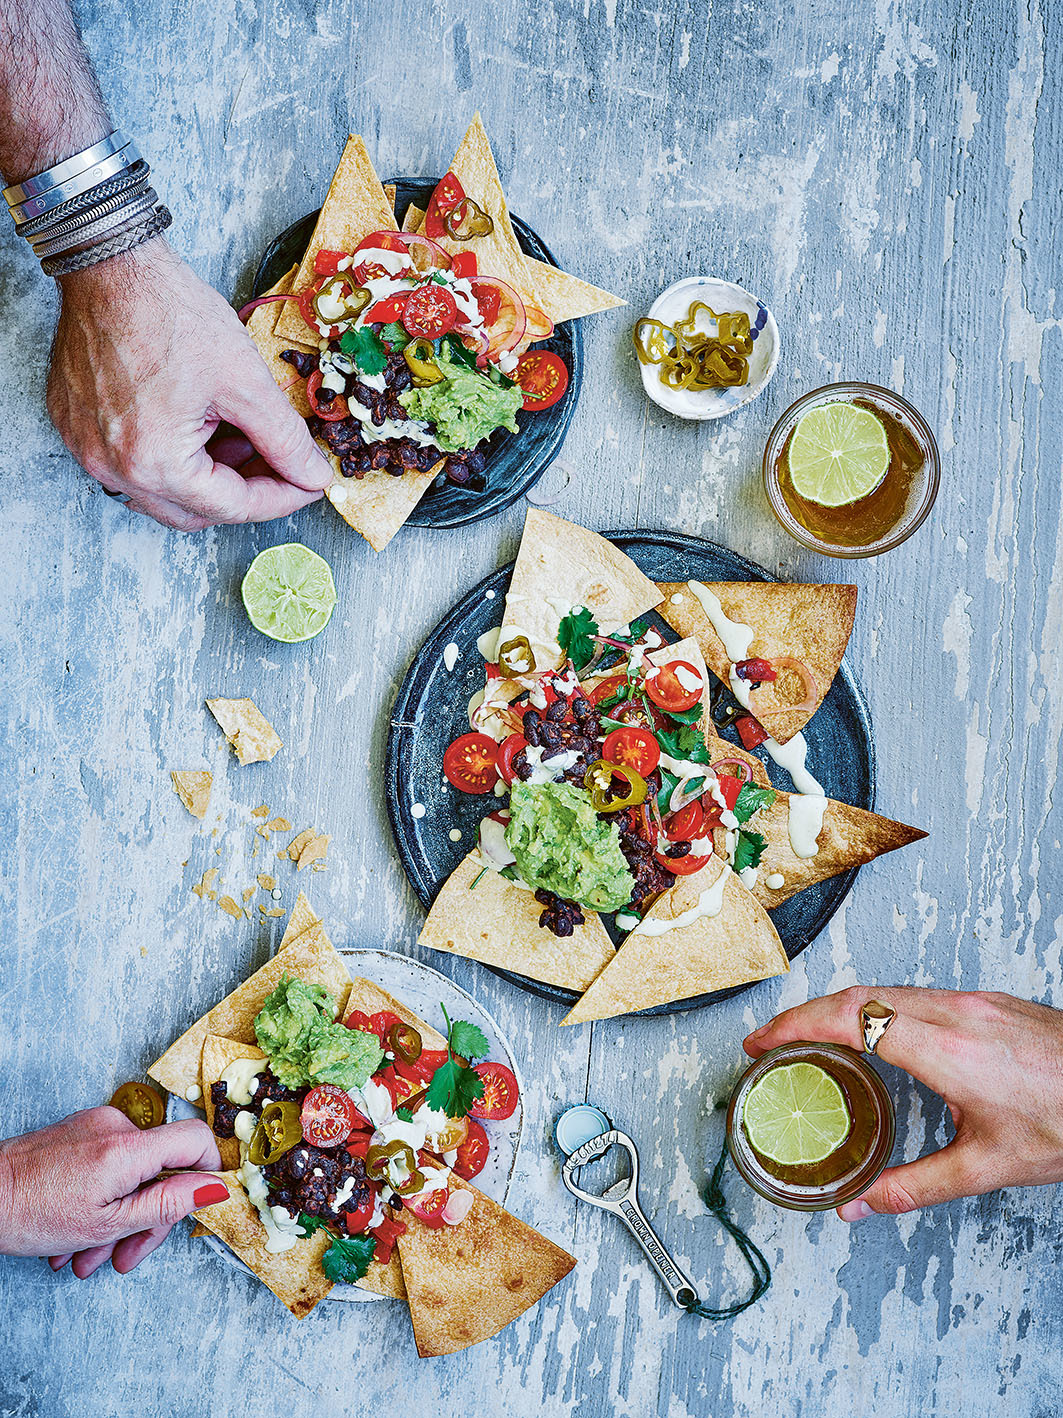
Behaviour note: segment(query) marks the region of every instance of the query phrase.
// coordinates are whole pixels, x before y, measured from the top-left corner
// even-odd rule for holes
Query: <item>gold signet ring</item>
[[[861,1009],[862,1034],[865,1052],[872,1055],[876,1053],[879,1043],[896,1016],[896,1011],[879,1001],[869,1000]]]

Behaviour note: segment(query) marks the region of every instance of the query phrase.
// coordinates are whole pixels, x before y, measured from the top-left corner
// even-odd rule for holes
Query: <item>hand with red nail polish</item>
[[[84,1280],[108,1259],[118,1273],[127,1273],[162,1243],[175,1223],[197,1209],[223,1200],[229,1195],[224,1183],[209,1174],[221,1166],[216,1143],[205,1122],[189,1119],[141,1132],[124,1114],[109,1106],[82,1111],[39,1131],[0,1142],[0,1254],[47,1257],[54,1271],[71,1261],[73,1274]],[[174,1174],[160,1179],[159,1173],[173,1170]]]
[[[840,1219],[853,1222],[875,1214],[899,1214],[965,1196],[979,1195],[1006,1187],[1063,1182],[1063,1012],[1000,993],[858,986],[787,1010],[746,1038],[744,1048],[753,1059],[780,1045],[804,1040],[844,1044],[862,1050],[860,1009],[870,999],[880,1000],[898,1012],[877,1048],[877,1058],[906,1070],[946,1100],[955,1130],[952,1140],[943,1148],[904,1165],[887,1168],[863,1196],[838,1208]]]

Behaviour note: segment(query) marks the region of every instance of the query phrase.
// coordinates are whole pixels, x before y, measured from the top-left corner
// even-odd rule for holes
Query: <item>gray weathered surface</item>
[[[1059,985],[1062,908],[1058,765],[1063,715],[1059,262],[1060,12],[1040,3],[800,5],[795,16],[770,7],[682,0],[655,13],[627,0],[353,5],[192,0],[171,8],[85,6],[86,35],[119,120],[141,137],[176,216],[174,242],[223,292],[245,294],[252,262],[271,235],[319,200],[348,127],[364,133],[383,173],[438,174],[477,103],[483,108],[515,211],[528,216],[569,267],[626,296],[632,308],[588,323],[588,377],[565,454],[578,476],[558,510],[593,526],[677,527],[717,539],[788,577],[831,580],[834,565],[800,551],[771,520],[758,485],[758,455],[775,415],[798,393],[836,377],[870,377],[908,394],[940,432],[945,484],[933,518],[903,550],[851,569],[862,593],[851,656],[876,722],[881,810],[928,826],[931,839],[864,871],[845,909],[791,973],[711,1012],[558,1032],[556,1011],[449,956],[430,962],[476,992],[512,1034],[529,1080],[528,1123],[515,1209],[580,1256],[575,1276],[498,1340],[449,1360],[419,1362],[400,1311],[324,1304],[302,1325],[181,1232],[128,1280],[103,1271],[85,1286],[36,1262],[4,1262],[0,1412],[27,1416],[379,1412],[579,1415],[940,1414],[1047,1414],[1058,1409],[1060,1196],[1051,1190],[1012,1193],[857,1227],[776,1212],[730,1181],[736,1212],[769,1252],[776,1284],[758,1308],[719,1328],[677,1314],[615,1223],[575,1208],[560,1186],[549,1129],[561,1105],[589,1095],[642,1142],[647,1211],[714,1298],[738,1279],[695,1195],[719,1136],[705,1111],[735,1073],[742,1033],[780,1007],[857,980],[999,987],[1050,1001]],[[8,231],[3,332],[5,697],[4,1131],[18,1131],[104,1098],[270,951],[279,930],[238,923],[189,895],[190,883],[213,862],[236,888],[250,883],[248,811],[258,803],[335,834],[331,865],[308,885],[336,940],[410,950],[422,916],[394,858],[378,785],[390,695],[421,638],[459,593],[515,550],[522,511],[460,533],[404,532],[380,558],[320,508],[288,524],[183,538],[130,518],[77,472],[45,421],[42,390],[52,302],[47,284]],[[760,402],[715,427],[683,426],[646,407],[626,341],[629,320],[669,280],[694,270],[733,276],[773,305],[786,342],[778,377]],[[341,603],[328,633],[308,647],[275,647],[249,631],[235,589],[254,551],[297,534],[334,564]],[[205,696],[252,694],[287,741],[274,764],[237,768],[201,705]],[[940,1104],[895,1077],[906,1156],[945,1137]],[[218,774],[208,831],[200,830],[169,790],[168,769],[201,764]]]

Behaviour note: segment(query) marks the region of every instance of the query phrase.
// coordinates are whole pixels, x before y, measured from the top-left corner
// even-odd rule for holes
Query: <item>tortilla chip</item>
[[[586,921],[567,938],[560,938],[538,924],[542,908],[532,893],[489,869],[472,891],[472,883],[484,868],[475,850],[465,858],[447,880],[433,904],[418,940],[419,945],[453,953],[559,986],[583,991],[616,953],[597,913],[585,911]]]
[[[220,1175],[230,1191],[229,1200],[193,1213],[199,1221],[228,1246],[287,1307],[298,1318],[304,1318],[332,1288],[333,1282],[326,1277],[321,1267],[322,1256],[331,1243],[331,1237],[324,1229],[301,1239],[289,1251],[273,1254],[266,1250],[266,1233],[256,1210],[249,1200],[237,1174],[231,1171]]]
[[[297,373],[293,366],[280,358],[282,352],[293,347],[304,350],[316,348],[309,343],[310,332],[304,325],[302,337],[294,339],[280,337],[274,333],[277,314],[274,303],[256,307],[249,317],[246,327],[277,384],[286,394],[294,409],[304,418],[310,417],[311,411],[306,392],[306,382]],[[289,294],[297,268],[293,266],[274,286],[263,294]]]
[[[222,728],[241,765],[271,760],[284,744],[250,698],[240,699],[218,699],[206,701],[207,707]]]
[[[201,1057],[201,1076],[202,1096],[207,1122],[213,1132],[215,1110],[211,1097],[211,1086],[219,1081],[224,1070],[235,1060],[245,1058],[266,1059],[266,1054],[256,1045],[242,1042],[209,1032],[204,1039]],[[215,1137],[220,1154],[223,1170],[230,1171],[237,1169],[241,1163],[239,1141],[236,1137],[225,1138]]]
[[[196,1238],[211,1234],[208,1229],[201,1222],[196,1221],[190,1229],[190,1233],[191,1237]]]
[[[608,634],[658,604],[661,593],[627,556],[602,536],[536,507],[528,512],[508,592],[499,643],[521,635],[527,636],[539,671],[560,666],[566,657],[556,639],[560,622],[574,607],[588,607],[602,633]]]
[[[204,770],[175,770],[170,773],[175,791],[188,811],[200,821],[204,818],[208,809],[212,787],[212,773]]]
[[[475,1203],[461,1225],[431,1229],[406,1214],[407,1230],[397,1240],[418,1353],[423,1357],[455,1353],[492,1336],[532,1306],[575,1266],[574,1258],[466,1182],[452,1176],[450,1189],[472,1191]]]
[[[394,211],[397,189],[394,183],[383,184],[383,189],[386,198],[392,209],[392,216],[394,221]]]
[[[589,284],[549,263],[540,261],[524,253],[525,264],[535,288],[538,305],[555,325],[567,320],[579,318],[608,309],[625,305],[625,301],[607,292]],[[421,231],[425,214],[424,210],[411,204],[404,217],[401,230],[415,232]]]
[[[337,1015],[343,1012],[350,986],[350,975],[342,959],[332,946],[322,926],[318,923],[282,949],[235,990],[189,1028],[148,1070],[149,1076],[173,1093],[184,1096],[188,1088],[198,1083],[204,1038],[211,1032],[245,1044],[253,1044],[255,1040],[253,1021],[267,997],[285,973],[306,981],[323,985],[338,1001]]]
[[[345,1014],[358,1010],[369,1015],[386,1011],[395,1013],[407,1024],[415,1028],[421,1037],[423,1047],[441,1051],[447,1047],[445,1037],[377,984],[363,977],[355,977],[352,981]]]
[[[476,251],[478,273],[482,276],[499,278],[515,289],[526,305],[539,305],[537,291],[511,223],[501,182],[482,120],[477,111],[448,169],[457,176],[466,194],[491,216],[494,224],[491,232],[469,243],[443,235],[438,242],[453,256],[466,249]]]
[[[789,583],[733,582],[705,583],[719,600],[727,618],[746,624],[756,631],[748,652],[748,658],[763,657],[774,663],[787,655],[805,663],[816,681],[815,703],[809,708],[796,709],[789,706],[803,697],[802,679],[793,671],[782,671],[776,684],[764,684],[752,694],[753,713],[776,742],[785,743],[808,722],[831,686],[851,634],[858,588],[848,585],[802,585]],[[697,637],[712,673],[727,685],[731,661],[709,618],[687,583],[660,583],[659,590],[663,600],[658,612],[680,635]]]
[[[699,872],[681,878],[652,905],[644,920],[675,920],[696,906],[702,893],[713,889],[723,876],[721,910],[714,916],[704,916],[654,937],[633,931],[619,949],[612,963],[601,973],[561,1023],[572,1024],[608,1018],[785,973],[790,969],[785,952],[768,915],[721,858],[715,855]]]
[[[321,924],[320,919],[314,911],[304,893],[300,892],[292,911],[281,940],[279,949],[286,947],[294,940],[315,925]]]
[[[337,480],[326,491],[326,496],[345,521],[369,542],[375,551],[382,551],[407,520],[444,465],[443,459],[427,470],[411,470],[397,477],[381,470],[371,470],[359,478],[343,476],[339,459],[326,449]]]
[[[291,287],[293,294],[300,294],[317,280],[313,265],[318,251],[324,249],[353,253],[367,235],[375,231],[393,229],[394,213],[360,136],[351,135],[345,146],[310,240]],[[296,302],[283,302],[274,329],[277,336],[286,340],[306,341],[308,330]]]

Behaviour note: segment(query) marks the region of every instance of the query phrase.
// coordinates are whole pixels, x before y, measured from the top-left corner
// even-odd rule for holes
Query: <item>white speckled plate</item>
[[[720,418],[751,402],[762,393],[772,378],[778,362],[780,341],[777,324],[770,310],[755,296],[741,287],[718,277],[694,276],[675,283],[660,293],[647,314],[667,325],[684,317],[692,302],[701,301],[717,312],[744,312],[748,314],[754,347],[749,358],[749,376],[746,385],[690,393],[666,389],[661,383],[656,365],[638,363],[647,395],[662,408],[680,418],[698,421]],[[712,333],[716,327],[709,321],[705,332]],[[707,318],[699,311],[699,322]]]
[[[475,1000],[451,980],[426,965],[395,952],[363,948],[340,949],[353,976],[365,977],[388,991],[429,1024],[444,1032],[445,1026],[440,1006],[444,1005],[452,1019],[465,1019],[481,1027],[489,1043],[489,1059],[507,1064],[517,1077],[521,1098],[512,1117],[504,1121],[483,1123],[492,1148],[484,1170],[475,1178],[475,1185],[499,1204],[505,1204],[516,1163],[523,1124],[523,1080],[509,1043],[490,1014]],[[363,1302],[386,1298],[354,1286],[335,1285],[328,1299]],[[166,1120],[201,1116],[200,1112],[186,1101],[171,1095]],[[251,1273],[223,1243],[212,1235],[204,1238],[213,1251],[229,1264]]]

